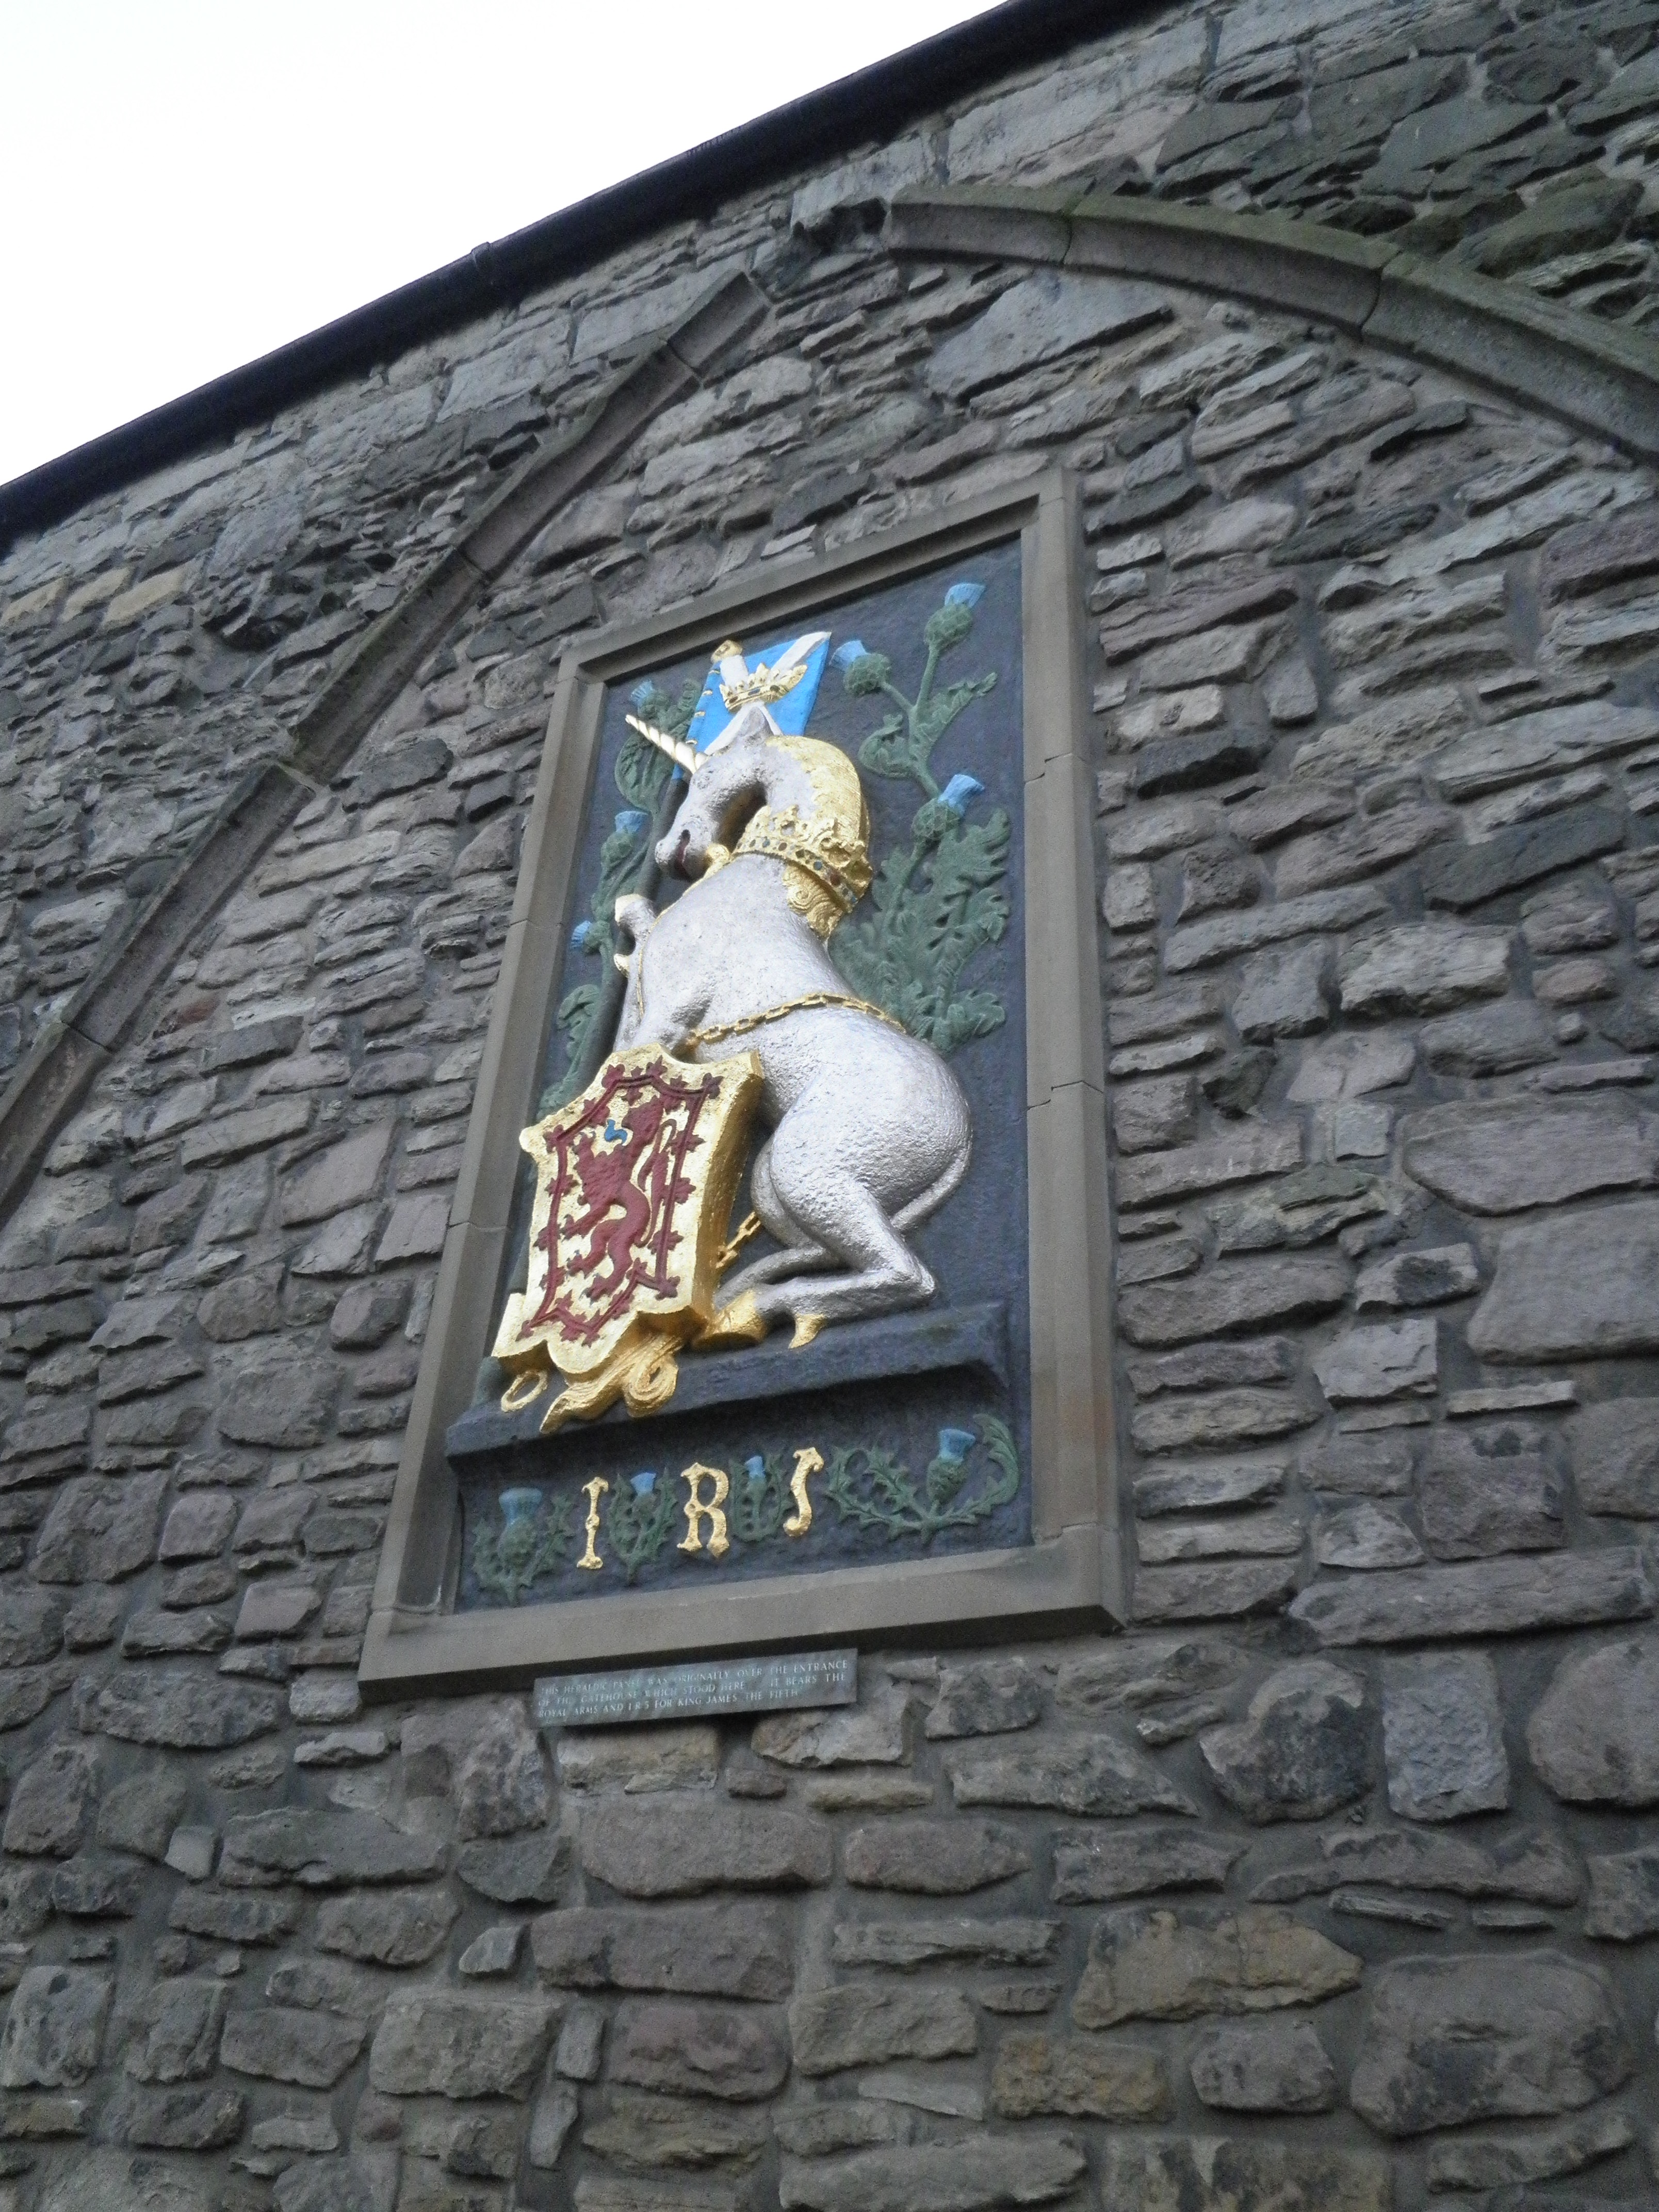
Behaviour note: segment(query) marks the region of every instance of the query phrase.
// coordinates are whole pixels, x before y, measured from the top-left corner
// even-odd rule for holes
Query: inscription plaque
[[[576,1727],[745,1714],[848,1705],[855,1701],[857,1687],[856,1651],[848,1650],[695,1662],[542,1678],[533,1686],[537,1723],[542,1726]]]

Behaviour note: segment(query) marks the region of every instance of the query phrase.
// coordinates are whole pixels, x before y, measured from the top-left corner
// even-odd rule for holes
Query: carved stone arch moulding
[[[560,676],[361,1669],[366,1688],[444,1678],[474,1681],[692,1654],[1100,1621],[1124,1611],[1109,1366],[1103,1072],[1074,499],[1053,471],[847,551],[776,568],[573,653]]]

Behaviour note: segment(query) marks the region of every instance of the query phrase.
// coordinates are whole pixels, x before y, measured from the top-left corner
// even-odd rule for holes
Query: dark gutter
[[[317,330],[0,486],[0,549],[116,489],[266,420],[280,408],[593,263],[633,241],[689,216],[707,217],[726,198],[863,144],[878,143],[995,76],[1027,66],[1126,19],[1126,0],[1005,0],[1005,4],[729,131],[404,286]]]

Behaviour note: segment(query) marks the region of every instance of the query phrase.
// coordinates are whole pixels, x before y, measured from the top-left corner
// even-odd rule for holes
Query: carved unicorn
[[[694,880],[660,915],[640,895],[618,900],[615,915],[632,949],[616,957],[627,981],[616,1047],[657,1043],[683,1059],[714,1060],[746,1049],[758,1055],[764,1079],[759,1114],[770,1130],[750,1170],[754,1211],[780,1247],[727,1279],[706,1345],[757,1341],[787,1316],[799,1346],[826,1323],[921,1305],[934,1296],[935,1279],[905,1237],[960,1185],[970,1162],[973,1127],[966,1097],[940,1054],[848,990],[826,948],[830,936],[870,883],[868,815],[854,764],[835,745],[781,733],[763,703],[744,705],[713,749],[691,759],[672,747],[691,776],[689,792],[655,853],[662,869]]]

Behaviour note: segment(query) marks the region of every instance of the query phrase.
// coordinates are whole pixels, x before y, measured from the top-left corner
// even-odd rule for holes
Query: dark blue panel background
[[[965,1183],[912,1238],[940,1285],[931,1311],[999,1302],[1006,1309],[1011,1360],[1006,1393],[983,1370],[904,1376],[812,1395],[633,1422],[619,1413],[544,1440],[532,1433],[547,1399],[519,1424],[511,1446],[459,1462],[467,1534],[459,1604],[487,1607],[501,1601],[479,1589],[471,1571],[474,1529],[499,1524],[498,1492],[512,1483],[571,1493],[578,1527],[586,1504],[574,1492],[596,1474],[616,1484],[647,1468],[672,1478],[693,1458],[738,1473],[744,1457],[815,1445],[828,1461],[837,1445],[879,1443],[902,1462],[919,1487],[944,1425],[975,1428],[988,1411],[1006,1421],[1018,1441],[1023,1481],[1013,1500],[971,1528],[899,1539],[842,1522],[814,1477],[815,1523],[808,1538],[733,1547],[719,1566],[676,1550],[684,1519],[656,1561],[640,1569],[635,1586],[647,1589],[703,1574],[723,1581],[1020,1543],[1030,1540],[1030,1415],[1020,562],[1017,541],[742,639],[750,649],[812,627],[830,627],[835,646],[854,636],[890,658],[896,687],[914,699],[926,656],[923,627],[951,583],[969,579],[985,586],[969,635],[943,656],[938,683],[997,673],[994,690],[969,704],[939,739],[930,765],[938,785],[964,771],[986,785],[969,819],[1005,810],[1013,828],[1003,890],[1012,913],[1005,937],[969,961],[961,985],[996,993],[1007,1013],[1000,1030],[961,1046],[950,1058],[974,1113],[974,1160]],[[603,843],[622,805],[613,770],[625,738],[630,683],[609,694],[574,880],[566,932],[589,910]],[[883,715],[885,702],[848,696],[835,666],[827,669],[806,734],[839,744],[852,757]],[[912,818],[924,795],[912,781],[884,778],[860,769],[872,818],[872,865],[910,842]],[[624,1586],[620,1571],[580,1572],[568,1565],[537,1582],[526,1601],[611,1594]],[[599,962],[568,947],[553,1003],[580,982],[599,981]],[[701,655],[655,676],[670,696],[708,665]],[[544,1082],[556,1084],[565,1066],[564,1039],[554,1035]],[[500,1391],[500,1371],[486,1362],[479,1401]],[[993,1471],[982,1450],[973,1456],[975,1490]],[[819,1337],[820,1346],[860,1328],[854,1322]],[[667,881],[657,901],[666,905],[684,886]]]

